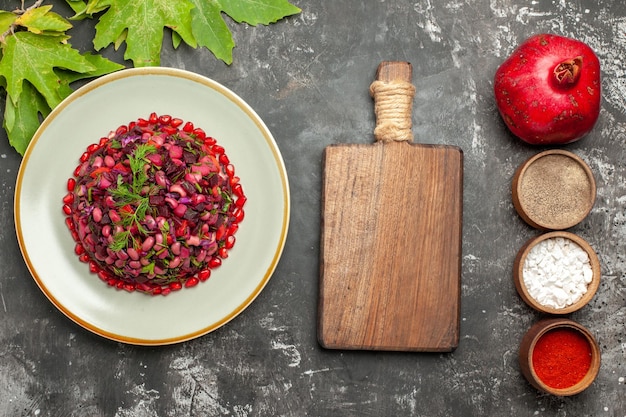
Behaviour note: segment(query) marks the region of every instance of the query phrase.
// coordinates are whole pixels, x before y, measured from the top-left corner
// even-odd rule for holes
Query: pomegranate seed
[[[218,257],[214,256],[208,261],[208,265],[210,268],[214,268],[218,267],[222,264],[222,260]]]
[[[128,133],[128,127],[124,125],[118,127],[115,133],[118,136]]]
[[[230,162],[228,157],[226,154],[222,153],[219,157],[219,162],[223,165],[228,165]],[[215,149],[215,146],[214,147]]]
[[[74,253],[75,251],[76,255],[80,255],[79,256],[85,253],[85,251],[84,247],[80,244],[77,243],[75,246]]]
[[[75,188],[76,182],[77,181],[73,178],[69,178],[67,182],[67,189],[69,192],[73,192]]]
[[[190,277],[185,283],[185,287],[188,288],[195,286],[199,283],[199,279],[196,277]]]
[[[153,124],[157,123],[159,119],[159,118],[156,113],[152,112],[149,117],[149,122]]]
[[[123,289],[129,292],[131,292],[135,291],[136,288],[134,284],[128,283],[124,283],[122,287]]]
[[[236,207],[233,211],[233,215],[235,218],[237,222],[239,222],[243,221],[244,217],[244,210],[240,207]]]
[[[94,261],[90,261],[89,264],[89,269],[91,273],[99,273],[101,269],[98,264]]]
[[[183,120],[178,118],[172,118],[170,124],[172,127],[176,128],[182,125],[183,124]]]
[[[88,254],[86,253],[83,254],[79,256],[79,261],[83,263],[88,263],[90,259]]]
[[[242,208],[247,200],[247,197],[243,196],[239,197],[238,197],[235,203],[236,207]]]
[[[100,148],[100,145],[98,144],[92,144],[87,147],[87,152],[90,154],[92,154]]]
[[[68,204],[64,204],[63,207],[63,212],[68,216],[72,214],[72,210],[70,206]]]
[[[193,133],[194,129],[194,126],[192,122],[186,122],[182,129],[185,133]]]
[[[233,165],[229,163],[225,165],[225,171],[226,175],[230,178],[234,177],[235,173],[235,170]]]
[[[197,275],[199,280],[203,282],[207,280],[210,276],[211,274],[211,270],[209,269],[203,269]]]
[[[215,154],[223,154],[224,152],[224,148],[221,146],[216,144],[212,146],[212,149]]]
[[[242,184],[237,183],[232,186],[232,190],[236,197],[240,198],[240,197],[244,196],[243,189],[241,185]]]
[[[172,290],[168,287],[169,288],[162,288],[160,294],[164,296],[168,295],[171,291]]]
[[[128,130],[131,131],[134,129],[137,124],[135,121],[131,121],[133,122],[130,122],[128,126]]]
[[[234,236],[237,231],[239,227],[240,226],[236,223],[232,223],[228,230],[228,236]]]
[[[229,235],[226,240],[225,243],[225,248],[230,249],[231,249],[234,247],[235,241],[236,239],[234,235]]]
[[[63,202],[66,204],[71,205],[74,201],[74,194],[70,192],[65,197],[64,195]]]
[[[97,274],[102,280],[107,281],[114,279],[108,272],[101,269],[101,270],[98,271]]]
[[[140,117],[137,121],[137,125],[140,127],[147,127],[149,123],[148,120],[141,118]]]
[[[179,282],[173,282],[169,284],[168,287],[170,290],[175,291],[179,290],[182,288],[182,284]]]
[[[226,235],[227,231],[226,225],[222,224],[223,225],[220,225],[216,231],[215,239],[218,241],[221,241],[224,236]]]
[[[204,141],[205,143],[206,144],[210,146],[215,145],[216,141],[213,137],[206,137]]]
[[[177,133],[178,131],[178,129],[170,126],[163,126],[161,129],[162,132],[168,135],[173,135]]]
[[[71,231],[75,231],[75,224],[72,218],[70,217],[66,217],[65,221],[67,228]]]
[[[224,259],[228,258],[228,249],[225,247],[223,247],[218,250],[218,254],[220,258]]]
[[[201,140],[205,140],[206,136],[206,134],[203,130],[199,128],[195,128],[192,133],[199,139]]]
[[[79,159],[81,163],[85,162],[89,159],[90,155],[89,153],[85,152],[84,152]]]
[[[162,125],[167,125],[171,122],[172,118],[171,116],[167,115],[162,115],[158,118],[158,122]]]

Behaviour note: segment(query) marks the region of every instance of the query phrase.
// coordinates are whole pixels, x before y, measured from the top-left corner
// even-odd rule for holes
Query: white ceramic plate
[[[17,178],[15,201],[15,222],[19,244],[26,263],[37,284],[50,301],[64,314],[84,328],[108,339],[137,345],[163,345],[185,341],[213,331],[236,317],[258,296],[274,272],[282,252],[287,234],[290,210],[288,179],[281,154],[271,134],[259,116],[236,94],[214,81],[190,72],[168,68],[139,68],[125,70],[101,77],[79,89],[55,108],[36,133],[25,154]],[[89,272],[87,265],[80,262],[74,252],[74,243],[65,225],[62,204],[67,182],[86,147],[118,127],[140,117],[147,118],[152,111],[177,117],[201,127],[224,147],[240,178],[248,199],[245,208],[245,217],[239,228],[236,245],[220,267],[214,270],[209,280],[193,288],[180,290],[165,296],[151,296],[114,289]]]

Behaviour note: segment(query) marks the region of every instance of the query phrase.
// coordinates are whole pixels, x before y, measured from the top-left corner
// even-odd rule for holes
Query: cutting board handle
[[[412,83],[412,65],[408,62],[383,61],[378,67],[375,80],[370,86],[370,93],[374,100],[375,104],[376,126],[374,130],[374,137],[378,142],[401,141],[413,142],[412,125],[412,104],[416,89]]]

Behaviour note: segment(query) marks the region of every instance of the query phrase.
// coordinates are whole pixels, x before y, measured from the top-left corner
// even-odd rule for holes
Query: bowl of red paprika
[[[599,371],[601,359],[601,355],[598,343],[588,329],[573,320],[562,318],[547,318],[539,321],[532,326],[523,337],[520,347],[519,356],[520,367],[523,374],[530,384],[540,391],[557,396],[570,396],[578,394],[588,388],[594,381]]]

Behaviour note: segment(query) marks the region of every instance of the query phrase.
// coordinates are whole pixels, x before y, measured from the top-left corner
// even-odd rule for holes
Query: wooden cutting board
[[[412,144],[411,117],[414,90],[411,64],[404,62],[382,62],[378,68],[376,80],[369,89],[374,99],[376,116],[375,143],[331,145],[324,150],[324,174],[323,178],[320,283],[318,318],[318,339],[323,348],[334,349],[444,352],[454,350],[458,345],[459,338],[462,232],[463,152],[457,146]]]

